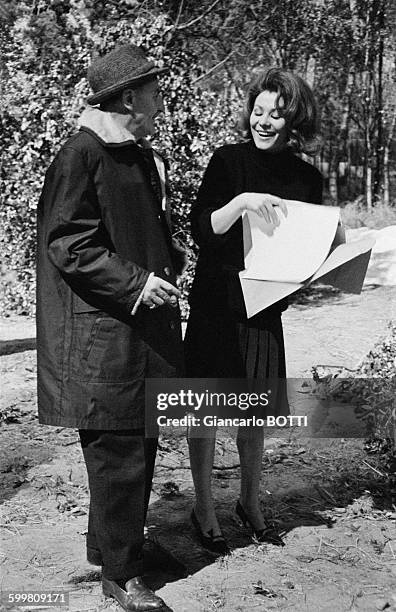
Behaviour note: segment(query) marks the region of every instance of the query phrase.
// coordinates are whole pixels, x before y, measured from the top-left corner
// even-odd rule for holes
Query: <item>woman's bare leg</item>
[[[256,530],[265,528],[266,524],[260,508],[259,500],[260,482],[262,467],[262,460],[264,444],[264,432],[263,428],[257,427],[240,427],[238,431],[237,440],[237,445],[240,457],[241,471],[241,483],[240,502],[247,516]]]
[[[221,530],[216,517],[215,508],[212,493],[211,482],[215,449],[215,442],[216,430],[214,429],[210,437],[202,438],[202,429],[198,427],[189,428],[187,439],[189,447],[190,462],[196,497],[195,508],[195,513],[203,533],[207,535],[213,528],[213,536],[221,535]]]

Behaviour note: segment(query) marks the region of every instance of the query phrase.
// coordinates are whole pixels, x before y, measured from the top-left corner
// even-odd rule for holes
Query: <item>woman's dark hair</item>
[[[277,93],[277,111],[285,119],[289,137],[287,145],[295,152],[313,153],[318,147],[318,114],[315,100],[311,88],[301,77],[281,68],[274,67],[262,71],[253,78],[248,88],[245,110],[242,119],[242,127],[246,137],[252,138],[250,127],[250,118],[257,96],[265,90]],[[283,106],[278,108],[279,98],[282,98]]]

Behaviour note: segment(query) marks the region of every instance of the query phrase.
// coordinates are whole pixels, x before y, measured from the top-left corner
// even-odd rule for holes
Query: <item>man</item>
[[[116,599],[125,610],[136,612],[170,610],[142,581],[143,563],[144,526],[151,486],[157,442],[144,436],[144,377],[167,377],[179,374],[182,364],[182,344],[178,302],[179,292],[175,287],[178,257],[172,242],[166,205],[163,161],[139,139],[154,134],[154,119],[164,109],[156,78],[164,71],[148,61],[143,51],[132,45],[125,45],[92,62],[87,75],[94,94],[87,99],[91,106],[80,117],[80,131],[65,143],[48,170],[38,209],[37,314],[39,419],[42,424],[78,428],[89,479],[90,509],[87,542],[87,560],[102,565],[103,592]]]

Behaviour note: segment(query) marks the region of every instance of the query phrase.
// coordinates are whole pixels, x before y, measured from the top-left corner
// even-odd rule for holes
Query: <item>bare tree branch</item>
[[[199,21],[209,13],[220,1],[221,0],[215,0],[210,7],[204,11],[201,15],[187,23],[181,25],[176,28],[179,30],[185,29],[193,25]]]
[[[193,81],[192,80],[192,84],[194,84],[210,75],[210,74],[216,70],[226,62],[234,53],[234,51],[231,51],[224,59],[214,66],[207,72],[203,75],[200,76]]]
[[[183,10],[184,0],[181,0],[179,6],[178,12],[174,26],[176,30],[177,28],[178,30],[178,25],[180,21],[181,15]]]
[[[176,20],[171,31],[165,44],[164,49],[167,49],[174,36],[175,32],[179,29],[178,24],[180,20],[183,9],[184,3],[185,0],[180,0],[180,2],[177,15]]]

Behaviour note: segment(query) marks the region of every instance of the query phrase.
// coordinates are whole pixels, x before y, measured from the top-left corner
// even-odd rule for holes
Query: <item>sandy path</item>
[[[342,294],[332,297],[329,301],[321,300],[308,306],[292,306],[283,315],[288,373],[289,377],[310,376],[309,371],[313,364],[339,365],[354,369],[386,329],[388,321],[396,318],[396,287],[378,287],[376,288],[365,288],[361,295]]]
[[[340,294],[324,299],[314,300],[308,305],[290,306],[283,316],[288,373],[288,377],[310,376],[309,371],[313,364],[321,364],[342,365],[353,369],[385,330],[388,321],[396,318],[396,287],[365,287],[361,295]],[[34,320],[24,317],[11,317],[7,319],[0,319],[0,356],[16,345],[19,350],[34,348],[35,328]]]
[[[396,602],[391,595],[396,583],[396,531],[391,502],[381,491],[381,480],[374,471],[362,466],[361,440],[307,446],[272,439],[268,443],[263,465],[263,501],[272,516],[287,528],[286,547],[256,546],[234,520],[233,507],[238,494],[239,470],[215,471],[214,488],[221,522],[234,550],[229,560],[212,562],[196,542],[188,518],[192,502],[192,486],[184,435],[178,439],[165,440],[160,452],[148,523],[150,532],[186,562],[191,575],[186,579],[158,581],[159,592],[177,612],[190,612],[290,610],[301,612],[396,610]],[[114,612],[120,608],[101,597],[98,572],[84,561],[84,537],[88,507],[86,474],[75,432],[39,426],[35,420],[35,357],[34,346],[34,321],[24,318],[15,317],[0,321],[0,372],[2,379],[2,402],[18,412],[21,421],[4,425],[0,430],[3,485],[2,522],[4,528],[1,549],[2,572],[1,589],[59,586],[71,591],[71,612]],[[308,376],[313,364],[327,364],[354,367],[384,332],[389,319],[395,318],[396,288],[382,288],[364,290],[361,296],[342,295],[314,302],[308,306],[292,306],[284,315],[284,322],[289,376]],[[229,439],[219,439],[215,464],[232,466],[239,462],[234,445]],[[163,495],[168,486],[175,487],[175,495]],[[19,352],[10,354],[13,345]]]

